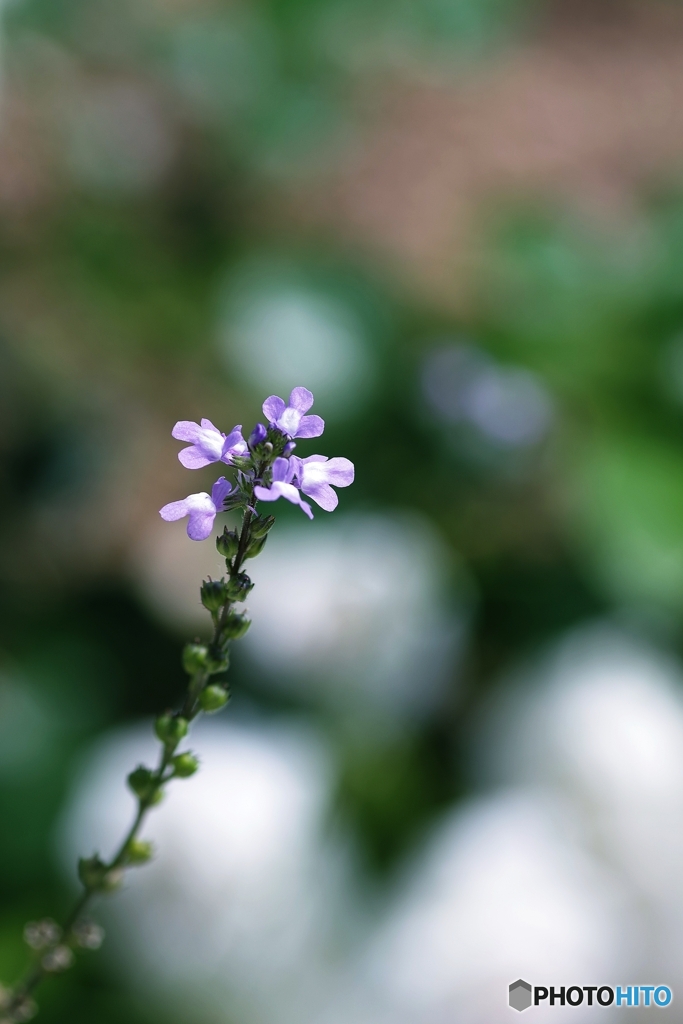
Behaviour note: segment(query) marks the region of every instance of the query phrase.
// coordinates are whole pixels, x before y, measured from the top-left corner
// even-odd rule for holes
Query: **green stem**
[[[12,1014],[35,989],[50,972],[43,967],[42,961],[47,952],[56,945],[72,943],[75,925],[98,890],[86,887],[63,923],[60,940],[41,953],[41,960],[30,968],[24,980],[15,988],[12,1000],[1,1012]],[[139,799],[137,812],[132,824],[116,852],[107,866],[107,871],[113,871],[124,864],[128,846],[136,837],[151,806],[149,800]],[[164,773],[170,762],[173,751],[164,745],[158,767],[153,777],[155,783],[161,783]]]
[[[99,890],[86,886],[64,922],[59,940],[40,952],[40,959],[29,968],[23,980],[14,987],[11,1000],[0,1012],[5,1019],[13,1020],[13,1015],[50,972],[43,965],[45,955],[58,945],[73,944],[75,940],[74,929],[84,911]],[[150,798],[140,798],[134,821],[110,862],[106,866],[106,871],[111,872],[125,865],[128,846],[136,837],[152,804]],[[190,722],[199,713],[198,698],[211,673],[202,672],[195,675],[191,680],[179,715]],[[238,574],[245,559],[249,538],[249,528],[254,514],[248,506],[244,512],[237,554],[229,567],[231,577]],[[169,779],[163,778],[173,756],[175,747],[163,744],[158,767],[152,777],[153,790]],[[216,618],[212,646],[218,646],[221,631],[231,607],[231,603],[227,601]],[[253,484],[248,497],[248,504],[254,507]]]
[[[228,563],[231,578],[237,575],[245,558],[249,539],[249,529],[253,516],[251,508],[247,507],[244,512],[237,552],[232,563]],[[231,603],[227,602],[221,610],[220,614],[216,619],[214,633],[211,645],[217,647],[221,632],[231,608]],[[255,505],[252,486],[248,498],[247,505]]]
[[[236,575],[240,570],[245,557],[249,536],[249,528],[253,515],[251,509],[247,508],[244,514],[238,550],[233,563],[232,573]],[[249,496],[253,502],[253,494]]]
[[[180,712],[180,717],[184,718],[188,721],[192,721],[197,713],[197,698],[208,679],[208,674],[204,673],[199,673],[191,680],[186,697]],[[214,644],[217,638],[214,636]]]

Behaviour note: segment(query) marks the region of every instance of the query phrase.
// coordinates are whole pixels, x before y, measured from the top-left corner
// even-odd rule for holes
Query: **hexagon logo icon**
[[[530,1007],[532,1002],[532,989],[530,984],[520,979],[509,985],[509,1006],[520,1012]]]

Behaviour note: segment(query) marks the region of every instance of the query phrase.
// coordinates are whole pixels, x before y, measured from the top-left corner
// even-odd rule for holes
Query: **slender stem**
[[[233,574],[237,574],[240,570],[246,554],[246,550],[249,537],[249,528],[253,514],[250,508],[247,508],[244,514],[242,528],[238,547],[238,551],[233,562]]]
[[[64,936],[68,936],[71,932],[79,917],[86,907],[95,892],[89,888],[85,888],[83,892],[65,921],[63,928],[63,932]]]
[[[12,1014],[35,989],[49,972],[44,968],[42,960],[30,968],[24,980],[15,988],[12,1000],[2,1012]],[[107,866],[107,871],[112,871],[123,865],[129,844],[135,839],[151,805],[149,799],[140,799],[137,812],[132,824],[116,852]],[[57,945],[72,942],[74,928],[81,915],[97,892],[94,888],[86,887],[65,920],[61,930],[61,937]],[[168,766],[172,753],[167,746],[164,745],[158,767],[153,776],[154,783],[162,782],[164,772]]]
[[[253,496],[253,484],[248,497],[247,507],[244,512],[237,552],[232,563],[228,563],[231,577],[238,574],[245,557],[249,538],[249,528],[254,514],[252,510],[255,504]],[[212,644],[215,648],[218,644],[221,630],[225,622],[231,606],[229,601],[223,607],[220,614],[216,620]]]
[[[58,945],[71,944],[75,941],[74,929],[83,912],[99,890],[95,887],[86,886],[64,922],[59,939],[42,951],[39,960],[30,967],[23,980],[14,987],[11,1000],[0,1011],[3,1019],[14,1020],[13,1015],[49,973],[44,964],[46,954]],[[137,812],[131,826],[111,860],[103,870],[108,873],[125,866],[128,848],[136,837],[152,804],[152,796],[139,799]],[[254,514],[254,500],[252,483],[243,517],[237,552],[232,563],[228,563],[231,578],[238,574],[245,559],[249,540],[249,530]],[[199,713],[198,698],[212,672],[203,671],[194,675],[191,680],[179,716],[191,721]],[[154,793],[162,783],[170,779],[163,777],[171,761],[175,747],[169,744],[163,744],[158,766],[151,778],[150,792]],[[220,634],[231,608],[231,602],[227,601],[214,621],[214,633],[211,646],[217,647],[220,639]]]
[[[180,717],[184,718],[189,722],[197,715],[196,706],[197,698],[208,678],[207,673],[199,673],[193,677],[190,683],[186,697],[180,712]],[[214,644],[217,637],[214,636]]]

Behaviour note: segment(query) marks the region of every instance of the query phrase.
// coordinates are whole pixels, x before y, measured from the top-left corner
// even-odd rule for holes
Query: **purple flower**
[[[313,406],[314,398],[312,393],[303,387],[296,387],[291,392],[288,405],[280,398],[274,395],[267,398],[263,405],[263,413],[268,419],[271,426],[277,428],[291,438],[310,438],[320,436],[324,429],[324,421],[317,415],[304,415]]]
[[[279,457],[274,460],[272,471],[272,482],[270,488],[257,485],[254,489],[254,493],[257,498],[264,501],[275,501],[282,496],[292,503],[298,504],[309,518],[313,519],[313,513],[307,502],[303,501],[296,486],[291,482],[294,475],[295,468],[292,460]]]
[[[233,456],[242,456],[250,454],[241,432],[241,425],[235,426],[229,435],[222,434],[208,419],[202,419],[200,425],[192,421],[178,421],[173,428],[172,435],[175,439],[193,442],[190,446],[181,450],[178,455],[179,460],[184,467],[190,469],[198,469],[218,461],[230,464]]]
[[[330,460],[323,456],[315,455],[303,460],[293,455],[290,459],[278,458],[273,465],[273,481],[270,488],[255,486],[254,493],[257,498],[264,501],[274,501],[282,497],[299,506],[311,520],[313,515],[310,505],[301,498],[299,489],[325,510],[330,511],[337,507],[338,497],[331,485],[341,487],[350,485],[354,478],[354,465],[346,458],[334,458]]]
[[[303,460],[293,455],[289,461],[294,465],[294,478],[299,488],[322,508],[327,511],[333,511],[338,506],[338,497],[332,487],[347,487],[353,482],[355,473],[354,466],[350,460],[342,457],[336,457],[328,460],[325,456],[313,455]]]
[[[207,539],[211,533],[217,513],[225,510],[227,498],[238,489],[221,476],[213,486],[211,494],[204,492],[189,495],[187,498],[167,504],[160,511],[161,518],[167,521],[176,521],[189,516],[187,533],[190,538],[197,541]]]

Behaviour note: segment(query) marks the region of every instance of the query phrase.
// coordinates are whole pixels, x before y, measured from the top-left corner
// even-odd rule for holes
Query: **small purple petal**
[[[315,455],[303,460],[299,460],[295,470],[297,482],[303,493],[312,498],[325,510],[330,511],[337,507],[338,498],[331,486],[347,486],[354,480],[354,465],[346,458],[336,458],[329,460],[319,455]]]
[[[296,504],[300,504],[300,496],[296,487],[290,483],[275,481],[270,488],[265,488],[261,486],[256,486],[253,491],[258,499],[264,501],[274,501],[282,497],[291,502]]]
[[[257,499],[263,501],[275,501],[280,497],[280,493],[275,493],[274,484],[270,489],[257,484],[254,488],[254,494]]]
[[[188,499],[184,499],[169,503],[162,507],[159,513],[162,519],[168,522],[177,521],[189,515],[191,510],[188,506]],[[207,493],[206,498],[210,497]]]
[[[289,402],[289,406],[296,410],[301,414],[305,413],[310,409],[314,402],[314,396],[310,391],[303,387],[295,387],[290,394]]]
[[[279,482],[290,483],[294,474],[294,468],[291,464],[291,460],[279,457],[274,460],[272,471],[272,476],[273,482]]]
[[[216,511],[223,511],[224,500],[237,489],[223,476],[214,483],[211,494],[212,501],[215,506]]]
[[[302,487],[303,492],[310,497],[321,507],[327,511],[332,511],[337,507],[339,499],[336,493],[328,483],[320,482],[314,482]]]
[[[348,459],[341,457],[335,457],[327,462],[326,467],[326,481],[336,487],[344,487],[348,486],[353,482],[355,475],[355,469],[353,463]]]
[[[172,433],[172,437],[176,439],[192,442],[196,442],[201,434],[202,429],[199,424],[193,421],[178,421],[174,426]]]
[[[210,535],[212,531],[215,518],[215,512],[197,512],[190,515],[187,528],[187,533],[189,538],[196,541],[201,541],[207,539]]]
[[[286,407],[284,401],[277,396],[270,396],[263,404],[262,408],[264,416],[272,423],[276,422],[282,414]]]
[[[302,465],[298,473],[299,479],[303,481],[305,491],[308,483],[324,482],[339,487],[349,486],[354,480],[354,466],[348,459],[339,457],[328,460],[324,457],[315,455],[302,460]]]
[[[283,453],[285,457],[289,456],[292,451],[296,448],[296,443],[293,441],[289,441],[285,446]]]
[[[310,415],[302,418],[295,436],[299,438],[311,438],[320,436],[324,432],[325,424],[323,419],[316,415]]]
[[[248,454],[248,447],[242,435],[242,426],[237,424],[225,439],[222,446],[221,457],[223,461],[229,462],[229,456],[234,455],[243,455]]]
[[[192,469],[199,469],[209,465],[218,460],[207,456],[200,446],[194,445],[181,450],[178,454],[178,459],[185,468]]]
[[[303,461],[300,457],[292,455],[289,459],[289,467],[291,475],[289,479],[299,487],[302,474],[303,465]]]

